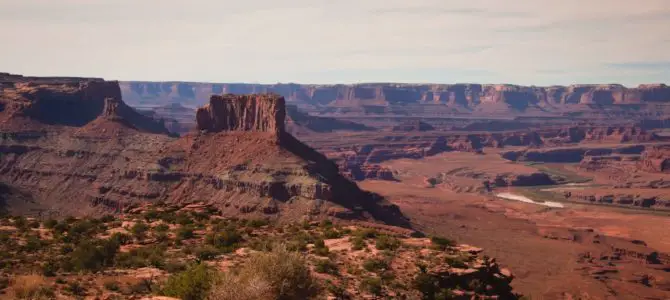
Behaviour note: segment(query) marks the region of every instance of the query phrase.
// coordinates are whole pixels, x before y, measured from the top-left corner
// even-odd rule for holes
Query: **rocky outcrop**
[[[664,145],[660,146],[649,147],[646,151],[645,150],[642,154],[639,164],[640,169],[650,172],[666,173],[670,173],[670,145]]]
[[[31,127],[56,126],[82,127],[92,122],[98,118],[122,120],[132,127],[139,130],[154,133],[168,133],[162,123],[151,118],[138,113],[124,103],[121,99],[121,93],[118,82],[95,78],[25,77],[18,75],[5,74],[0,73],[0,81],[2,85],[0,92],[0,105],[3,109],[0,113],[0,118],[4,119],[3,126],[8,127],[18,125],[24,130]]]
[[[270,132],[278,136],[284,132],[284,125],[286,114],[284,97],[276,95],[236,95],[229,94],[225,95],[215,95],[210,98],[210,103],[196,111],[197,129],[209,132],[234,131]]]
[[[579,163],[587,156],[599,156],[617,154],[641,154],[645,149],[645,145],[632,145],[628,146],[602,147],[581,147],[537,149],[528,149],[524,150],[503,152],[501,157],[513,161],[547,162],[558,163]]]

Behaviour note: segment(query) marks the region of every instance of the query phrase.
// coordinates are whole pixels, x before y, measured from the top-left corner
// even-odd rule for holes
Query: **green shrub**
[[[213,282],[214,274],[205,264],[197,264],[189,267],[184,271],[170,276],[162,288],[160,293],[165,296],[174,297],[185,300],[197,300],[206,299]]]
[[[367,246],[364,238],[363,238],[359,236],[353,236],[355,237],[350,237],[350,241],[352,244],[352,250],[354,250],[358,251],[359,250],[363,250]]]
[[[252,228],[259,228],[264,226],[269,225],[269,221],[265,219],[252,219],[247,222],[247,226],[251,227]]]
[[[107,214],[109,215],[105,215],[98,220],[103,223],[109,223],[114,221],[117,219],[112,215]]]
[[[120,246],[119,244],[112,240],[99,240],[95,241],[85,241],[79,244],[70,255],[70,263],[66,269],[69,269],[70,265],[73,270],[82,271],[88,271],[95,272],[100,271],[104,267],[113,265]]]
[[[105,281],[103,285],[106,290],[116,292],[120,290],[120,287],[118,282],[113,280],[111,281]]]
[[[338,272],[337,265],[334,263],[329,259],[324,259],[326,260],[317,260],[315,263],[315,271],[319,273],[323,273],[327,274],[336,275]]]
[[[24,251],[29,252],[36,252],[42,248],[46,243],[41,240],[39,236],[35,235],[31,235],[26,239],[26,243],[23,247]]]
[[[219,254],[219,250],[210,245],[207,245],[200,247],[195,250],[195,257],[201,260],[211,260],[215,258]]]
[[[401,242],[397,239],[393,237],[386,235],[381,235],[376,239],[376,243],[375,245],[378,250],[389,250],[393,251],[399,248],[401,244]]]
[[[328,256],[329,252],[329,250],[327,246],[325,244],[324,240],[320,239],[319,239],[315,241],[314,245],[315,245],[314,249],[314,253],[317,255],[322,256]]]
[[[324,231],[324,234],[323,234],[326,239],[334,239],[342,237],[342,234],[336,230],[333,229],[333,228],[329,228]]]
[[[86,294],[86,289],[80,283],[76,281],[71,281],[65,288],[65,290],[73,295],[78,296],[85,296]]]
[[[454,247],[456,245],[455,241],[446,238],[438,237],[432,237],[431,239],[432,247],[439,250],[445,250],[450,247]]]
[[[358,230],[353,234],[356,236],[365,239],[371,239],[376,237],[377,235],[377,233],[375,229],[368,228],[364,228],[359,230]]]
[[[189,225],[185,225],[187,226],[182,226],[177,230],[176,237],[179,240],[185,240],[194,238],[195,236],[193,227]]]
[[[386,260],[380,259],[376,259],[372,258],[374,259],[369,259],[365,261],[364,260],[363,267],[364,269],[369,272],[381,272],[389,269],[389,264]]]
[[[48,229],[53,229],[58,223],[58,221],[53,219],[49,219],[44,221],[43,226]]]
[[[365,277],[361,282],[360,289],[376,296],[381,296],[383,291],[383,287],[382,284],[381,279],[372,277]]]
[[[59,268],[58,264],[55,261],[49,260],[42,266],[42,272],[43,276],[48,277],[55,277],[57,272]]]
[[[146,238],[147,233],[150,228],[148,225],[141,221],[137,221],[133,226],[130,231],[135,238],[140,241]]]
[[[158,225],[154,228],[154,231],[159,232],[168,232],[170,228],[167,224],[162,223]]]
[[[182,212],[178,214],[177,214],[175,219],[176,223],[183,226],[190,225],[194,223],[193,220],[190,215]]]
[[[223,249],[236,246],[236,244],[242,241],[242,236],[238,232],[233,229],[227,229],[222,232],[216,232],[208,234],[205,239],[206,243],[220,249]]]
[[[468,267],[464,260],[460,257],[446,257],[445,260],[446,263],[452,267],[457,268],[464,269]]]

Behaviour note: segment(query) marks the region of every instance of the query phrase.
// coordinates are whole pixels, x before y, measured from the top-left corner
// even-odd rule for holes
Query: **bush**
[[[364,260],[363,267],[364,269],[369,272],[381,272],[389,269],[389,265],[387,261],[380,259],[369,259],[365,261]]]
[[[445,259],[446,263],[452,267],[457,268],[464,269],[468,267],[464,260],[460,257],[446,257]]]
[[[86,294],[86,289],[80,283],[76,281],[71,281],[73,282],[68,283],[67,287],[65,287],[65,290],[73,295],[78,296],[85,296]]]
[[[342,237],[342,234],[336,230],[335,230],[331,228],[327,228],[324,232],[324,237],[327,239],[334,239]]]
[[[113,291],[115,292],[120,290],[120,287],[118,282],[116,281],[105,281],[103,285],[106,290]]]
[[[331,260],[327,259],[325,260],[317,260],[315,263],[315,271],[319,273],[323,273],[327,274],[336,275],[338,272],[337,265],[332,262]]]
[[[208,234],[205,239],[206,243],[219,249],[223,249],[230,250],[236,248],[237,243],[242,242],[242,236],[238,232],[233,229],[228,229],[222,232],[216,232]]]
[[[433,248],[440,250],[445,250],[450,247],[454,247],[456,245],[455,241],[446,238],[438,237],[433,237],[432,236],[431,241]]]
[[[43,226],[48,229],[53,229],[58,223],[58,221],[53,219],[49,219],[44,221]]]
[[[368,228],[364,228],[357,231],[356,231],[354,235],[363,239],[371,239],[376,237],[377,235],[377,233],[375,229]]]
[[[197,300],[206,299],[213,282],[214,273],[204,264],[191,265],[186,271],[170,276],[161,291],[161,295],[173,297],[185,300]]]
[[[362,250],[367,246],[365,241],[364,238],[363,238],[359,236],[355,236],[350,238],[350,242],[352,243],[352,250]]]
[[[194,238],[195,236],[193,227],[188,225],[186,226],[182,226],[177,230],[176,237],[179,240],[184,240]]]
[[[146,236],[146,235],[150,227],[142,221],[137,221],[133,226],[130,231],[135,238],[140,241],[147,237]]]
[[[210,245],[207,245],[200,247],[195,250],[195,256],[200,260],[211,260],[215,258],[219,254],[219,250]]]
[[[322,256],[328,256],[329,252],[329,250],[322,239],[319,239],[315,241],[314,253],[317,255]]]
[[[109,240],[98,240],[100,241],[88,242],[82,242],[77,247],[70,255],[70,265],[74,270],[81,271],[87,271],[96,272],[102,270],[103,267],[112,265],[120,247],[115,241]]]
[[[376,243],[375,245],[378,250],[389,250],[393,251],[399,248],[401,244],[401,242],[397,239],[393,237],[386,235],[381,235],[376,239]]]
[[[371,277],[365,277],[361,282],[360,288],[365,291],[368,292],[373,295],[377,296],[381,296],[383,291],[382,283],[380,279]]]
[[[211,299],[225,300],[232,299],[246,300],[263,299],[307,299],[315,295],[317,291],[315,282],[311,275],[306,262],[300,253],[288,251],[284,245],[276,245],[271,252],[263,253],[257,253],[244,264],[237,275],[226,273],[216,284],[211,295]]]

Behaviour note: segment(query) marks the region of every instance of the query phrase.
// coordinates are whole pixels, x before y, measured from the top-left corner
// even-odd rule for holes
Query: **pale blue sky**
[[[620,83],[630,86],[648,82],[670,82],[670,0],[335,0],[190,0],[0,0],[0,23],[2,43],[0,47],[0,71],[33,75],[92,76],[123,80],[169,80],[223,82],[289,82],[312,83],[410,82],[452,83],[461,82],[530,84],[541,85],[581,83]]]

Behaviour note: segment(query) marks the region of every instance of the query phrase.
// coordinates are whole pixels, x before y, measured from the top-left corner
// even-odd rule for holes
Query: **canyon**
[[[615,84],[542,87],[465,84],[446,85],[377,83],[352,85],[248,84],[169,82],[117,82],[94,78],[30,77],[1,73],[0,78],[0,202],[5,212],[36,217],[91,216],[124,212],[145,205],[206,205],[216,208],[223,217],[268,219],[280,222],[329,219],[392,228],[410,233],[449,236],[461,242],[484,247],[483,253],[514,271],[513,289],[536,299],[670,298],[670,283],[666,278],[670,263],[670,235],[660,229],[670,224],[670,102],[669,87],[661,84],[628,88]]]

